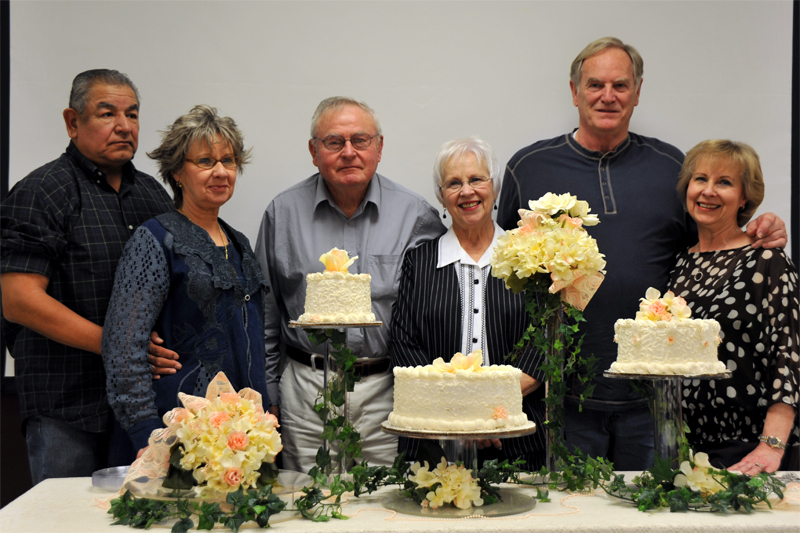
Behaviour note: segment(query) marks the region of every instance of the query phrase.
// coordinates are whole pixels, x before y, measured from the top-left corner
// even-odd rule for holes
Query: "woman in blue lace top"
[[[222,370],[236,389],[249,387],[261,393],[264,405],[269,405],[266,389],[263,333],[264,321],[262,301],[269,288],[246,237],[218,218],[219,208],[232,197],[237,176],[249,159],[240,130],[231,118],[218,116],[215,108],[199,105],[178,119],[164,132],[161,145],[148,155],[158,162],[161,177],[173,190],[175,210],[151,219],[138,228],[128,243],[117,268],[114,286],[103,330],[102,351],[106,371],[109,402],[121,424],[128,432],[137,450],[146,447],[151,431],[161,427],[163,414],[179,405],[178,392],[204,397],[209,381]],[[166,346],[181,356],[177,371],[153,381],[147,357],[150,331],[158,331]]]

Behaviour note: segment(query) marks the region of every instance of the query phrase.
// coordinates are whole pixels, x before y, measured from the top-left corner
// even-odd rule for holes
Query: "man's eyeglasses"
[[[480,189],[486,186],[492,180],[489,178],[478,176],[473,176],[467,182],[456,179],[453,179],[440,186],[440,190],[443,190],[449,193],[453,193],[460,192],[464,184],[468,184],[473,189]]]
[[[322,142],[327,149],[332,152],[337,152],[343,149],[347,141],[349,141],[354,149],[359,150],[363,150],[369,147],[373,139],[380,135],[378,134],[371,136],[367,134],[356,134],[347,139],[339,135],[329,135],[322,139],[315,137],[313,139]]]
[[[198,167],[206,170],[214,168],[217,163],[221,163],[225,168],[234,169],[238,167],[238,158],[231,156],[225,156],[220,160],[208,157],[203,157],[195,159],[186,158],[185,161],[191,162]]]

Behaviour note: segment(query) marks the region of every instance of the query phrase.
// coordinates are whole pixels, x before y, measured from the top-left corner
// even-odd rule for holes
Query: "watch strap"
[[[766,443],[773,448],[785,449],[786,447],[785,443],[778,438],[774,436],[767,436],[761,435],[759,437],[759,441]]]

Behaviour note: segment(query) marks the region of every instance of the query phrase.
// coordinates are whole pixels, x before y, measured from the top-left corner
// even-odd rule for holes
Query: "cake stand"
[[[453,462],[458,461],[471,468],[474,476],[478,473],[478,456],[477,443],[479,439],[512,438],[533,434],[536,430],[536,424],[531,421],[517,428],[479,431],[448,431],[412,430],[391,426],[387,420],[382,425],[382,432],[417,439],[438,439],[448,461]],[[434,518],[458,518],[470,516],[500,517],[525,512],[535,508],[536,499],[511,489],[499,489],[502,501],[483,507],[474,507],[464,510],[453,507],[442,507],[435,509],[422,507],[411,499],[402,495],[401,490],[386,497],[382,502],[384,507],[401,513]]]
[[[291,328],[309,330],[339,330],[355,328],[360,328],[381,327],[384,323],[381,321],[358,323],[302,323],[295,321],[290,321],[288,325]],[[330,393],[328,389],[329,385],[329,360],[330,342],[328,341],[323,344],[323,350],[321,354],[323,357],[323,380],[326,391],[326,395]],[[345,391],[344,409],[342,415],[348,420],[348,404],[347,397],[348,393]],[[338,466],[339,473],[346,473],[345,457]],[[328,441],[324,440],[322,442],[323,449],[327,450]],[[329,332],[328,337],[332,336]]]
[[[477,446],[478,440],[501,438],[516,438],[534,433],[537,428],[534,422],[528,421],[525,425],[511,429],[486,430],[478,431],[445,431],[421,430],[393,427],[387,421],[382,424],[382,432],[417,439],[430,439],[439,440],[441,447],[445,450],[446,458],[452,462],[459,461],[472,468],[474,473],[478,471],[478,451]]]
[[[731,371],[715,374],[687,375],[631,374],[613,373],[606,370],[602,376],[613,379],[644,380],[652,381],[654,390],[654,451],[656,456],[670,461],[670,465],[674,468],[678,466],[679,444],[683,436],[682,402],[683,396],[683,379],[696,380],[727,379],[733,376]]]

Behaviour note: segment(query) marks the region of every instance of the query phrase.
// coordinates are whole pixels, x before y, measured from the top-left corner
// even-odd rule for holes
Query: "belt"
[[[368,376],[386,372],[390,369],[391,365],[389,357],[381,357],[377,358],[358,358],[353,366],[354,373],[358,376]],[[309,352],[286,344],[285,349],[286,355],[295,361],[299,363],[317,370],[322,370],[324,366],[324,355]],[[335,372],[335,363],[331,357],[329,369]]]

